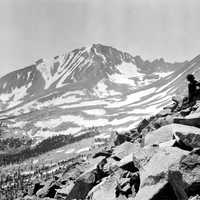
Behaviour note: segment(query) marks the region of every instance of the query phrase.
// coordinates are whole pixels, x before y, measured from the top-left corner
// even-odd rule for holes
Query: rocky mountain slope
[[[51,178],[44,179],[44,172],[40,172],[40,178],[29,186],[21,195],[18,199],[24,200],[63,199],[67,200],[76,199],[99,200],[104,199],[115,200],[120,199],[152,200],[159,199],[182,200],[198,200],[200,196],[200,129],[200,102],[194,105],[183,108],[180,101],[179,105],[172,105],[148,119],[144,120],[136,127],[128,132],[114,134],[106,146],[95,151],[81,153],[82,156],[66,161],[67,165],[63,167],[62,160],[54,166],[54,172]],[[29,176],[34,179],[37,173],[33,173],[29,171],[28,173],[22,173],[21,176],[26,178]],[[2,185],[6,189],[7,185]]]
[[[75,50],[65,55],[57,56],[50,61],[39,60],[34,65],[12,73],[0,79],[1,122],[0,131],[1,142],[0,157],[0,199],[34,200],[39,199],[86,199],[90,200],[107,199],[111,200],[122,199],[150,200],[165,199],[175,200],[198,199],[200,194],[200,170],[199,166],[200,158],[199,150],[200,146],[200,105],[198,101],[195,105],[182,105],[181,99],[187,92],[187,85],[184,79],[188,73],[193,73],[198,80],[200,76],[200,56],[183,63],[167,63],[162,59],[151,61],[143,61],[140,57],[131,55],[110,47],[97,44],[90,47]],[[179,104],[172,104],[171,98],[178,95]]]

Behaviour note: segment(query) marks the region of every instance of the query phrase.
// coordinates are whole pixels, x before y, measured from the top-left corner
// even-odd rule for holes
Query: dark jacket
[[[189,95],[188,93],[189,101],[190,102],[191,102],[195,101],[200,94],[200,89],[197,87],[200,87],[200,82],[199,82],[195,80],[194,81],[189,83],[188,86],[188,91]]]

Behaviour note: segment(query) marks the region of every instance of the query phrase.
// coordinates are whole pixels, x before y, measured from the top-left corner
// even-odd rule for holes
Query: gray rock
[[[189,155],[184,156],[180,163],[180,165],[179,170],[182,175],[184,183],[186,184],[185,190],[188,195],[189,196],[193,196],[197,194],[199,194],[200,196],[200,149],[196,149],[188,154]]]
[[[69,194],[66,198],[66,200],[79,199],[85,199],[85,198],[90,190],[95,186],[97,180],[96,179],[96,170],[94,169],[95,170],[85,172],[85,173],[80,176],[76,181],[74,185],[69,193]]]
[[[179,118],[181,117],[174,118],[174,123],[181,124],[185,125],[192,126],[199,128],[200,128],[200,112],[194,112],[196,113],[192,113],[184,118]]]
[[[113,152],[112,157],[118,157],[119,159],[120,160],[131,153],[137,151],[138,148],[140,148],[140,144],[138,143],[125,142],[119,146],[117,146],[115,147]]]
[[[200,147],[200,129],[192,126],[183,125],[179,124],[171,124],[162,127],[154,131],[149,133],[145,138],[145,145],[151,145],[155,144],[159,145],[160,143],[164,143],[176,139],[177,143],[182,144],[187,147],[194,148]]]
[[[140,175],[141,183],[139,191],[136,196],[134,200],[143,200],[164,199],[175,199],[182,200],[187,199],[187,195],[184,191],[183,183],[181,178],[180,173],[177,168],[179,165],[179,163],[184,156],[188,155],[188,152],[174,147],[168,147],[170,148],[165,148],[159,149],[157,153],[155,153],[149,162],[144,166],[143,170],[140,171]]]

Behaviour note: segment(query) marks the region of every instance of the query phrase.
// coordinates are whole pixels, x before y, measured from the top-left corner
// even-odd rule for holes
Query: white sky
[[[183,61],[187,59],[191,59],[200,53],[200,0],[0,0],[0,76],[17,69],[30,65],[36,60],[42,57],[48,58],[73,49],[95,43],[100,43],[112,46],[129,52],[133,55],[140,55],[146,59],[150,59],[162,57],[169,61]]]

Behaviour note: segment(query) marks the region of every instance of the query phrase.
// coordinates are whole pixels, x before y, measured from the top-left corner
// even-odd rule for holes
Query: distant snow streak
[[[112,104],[107,106],[107,108],[116,108],[124,106],[131,104],[134,104],[136,102],[141,101],[141,98],[151,94],[154,92],[155,92],[156,88],[154,87],[144,90],[136,92],[127,96],[125,101],[124,101],[113,103]]]
[[[143,79],[144,75],[145,74],[139,73],[141,72],[138,72],[137,66],[132,63],[123,62],[119,65],[117,65],[117,69],[119,70],[121,74],[128,78],[132,78],[136,77],[140,79]]]
[[[83,110],[83,112],[89,115],[100,116],[107,114],[105,113],[107,112],[103,109],[91,109],[89,110]]]
[[[4,93],[0,95],[0,102],[1,100],[3,104],[9,103],[8,107],[6,108],[8,109],[13,107],[21,103],[23,98],[29,93],[27,93],[28,87],[29,89],[32,85],[32,83],[31,81],[28,85],[24,85],[24,86],[17,88],[19,87],[17,87],[13,89],[12,90],[12,91],[8,93]]]

